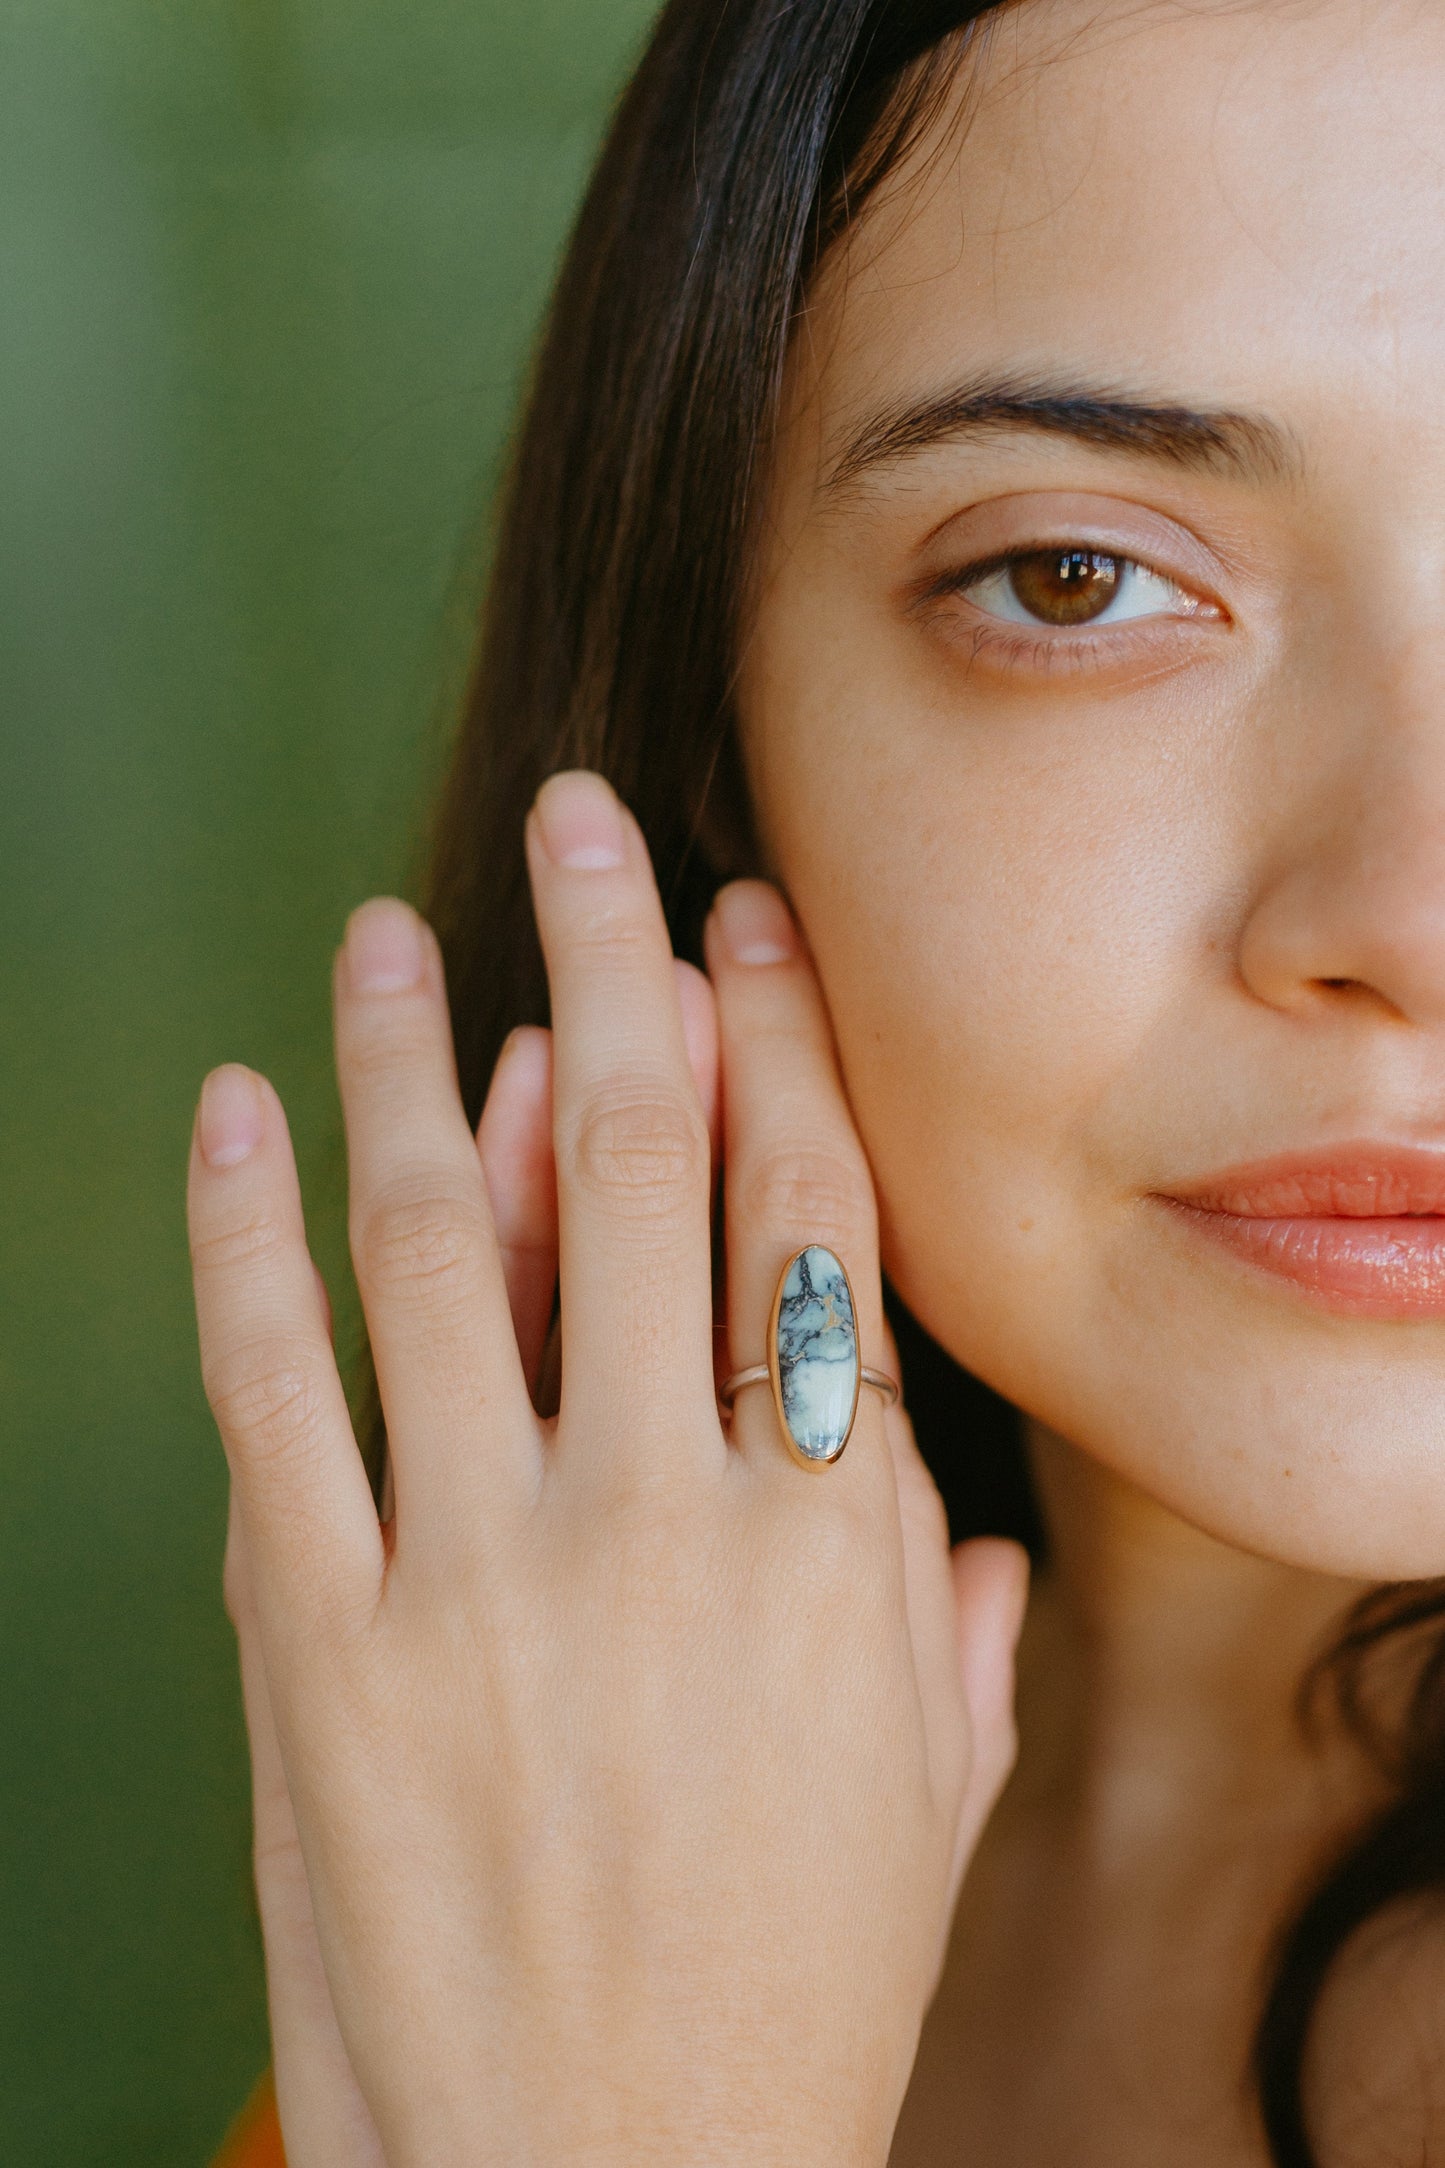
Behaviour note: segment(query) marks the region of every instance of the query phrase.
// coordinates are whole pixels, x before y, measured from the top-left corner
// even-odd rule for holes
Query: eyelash
[[[1049,627],[1040,619],[1037,632],[1025,630],[1020,621],[1003,619],[985,612],[989,622],[968,627],[972,660],[985,650],[1012,665],[1024,664],[1040,672],[1089,669],[1119,655],[1121,641],[1127,643],[1162,622],[1189,621],[1204,613],[1162,611],[1095,627],[1086,621],[1076,628]],[[925,606],[955,596],[966,599],[966,590],[996,574],[1044,553],[1086,550],[1111,559],[1120,568],[1147,573],[1166,582],[1183,596],[1189,593],[1180,582],[1147,561],[1070,537],[1042,539],[956,568],[932,584],[920,599]],[[1100,635],[1106,640],[1111,655],[1100,654]],[[1211,618],[1224,614],[1206,607]]]

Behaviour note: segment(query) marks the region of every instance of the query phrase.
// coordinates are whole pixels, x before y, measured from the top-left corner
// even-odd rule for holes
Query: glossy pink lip
[[[1247,1263],[1288,1281],[1316,1303],[1340,1313],[1404,1319],[1445,1316],[1445,1151],[1361,1143],[1290,1155],[1233,1168],[1159,1196],[1195,1229]]]

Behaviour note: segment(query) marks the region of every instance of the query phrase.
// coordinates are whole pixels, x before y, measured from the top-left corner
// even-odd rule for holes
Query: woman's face
[[[1445,1572],[1445,1215],[1445,1154],[1445,11],[1429,6],[1034,5],[997,18],[973,89],[825,267],[796,345],[743,688],[745,754],[765,847],[813,944],[881,1203],[886,1267],[917,1317],[962,1361],[1038,1418],[1186,1517],[1235,1542],[1309,1565],[1385,1578]]]

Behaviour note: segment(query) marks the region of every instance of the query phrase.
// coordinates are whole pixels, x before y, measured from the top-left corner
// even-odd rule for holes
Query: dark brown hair
[[[817,261],[930,122],[965,50],[997,11],[949,0],[670,0],[623,99],[588,191],[559,278],[509,476],[476,662],[434,832],[422,903],[444,947],[463,1100],[475,1123],[501,1042],[517,1022],[546,1022],[546,984],[532,919],[521,847],[523,813],[547,773],[580,764],[606,773],[642,822],[679,953],[697,959],[701,924],[718,882],[755,864],[732,719],[732,693],[753,511],[793,326]],[[1394,1784],[1394,1801],[1331,1867],[1281,1935],[1262,1997],[1253,2075],[1277,2168],[1315,2168],[1302,2107],[1301,2067],[1308,2028],[1326,1974],[1353,1929],[1391,1900],[1445,1883],[1445,1582],[1372,1594],[1318,1672]],[[916,1430],[948,1505],[953,1536],[999,1531],[1042,1547],[1012,1410],[955,1366],[887,1291]],[[1409,1712],[1386,1736],[1366,1720],[1368,1661],[1429,1628]],[[374,1473],[385,1452],[374,1374],[365,1376],[366,1436]]]

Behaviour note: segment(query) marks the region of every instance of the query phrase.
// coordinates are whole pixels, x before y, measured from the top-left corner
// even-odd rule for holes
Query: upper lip
[[[1257,1218],[1388,1218],[1445,1215],[1445,1150],[1358,1142],[1275,1156],[1226,1169],[1156,1194],[1203,1211]]]

